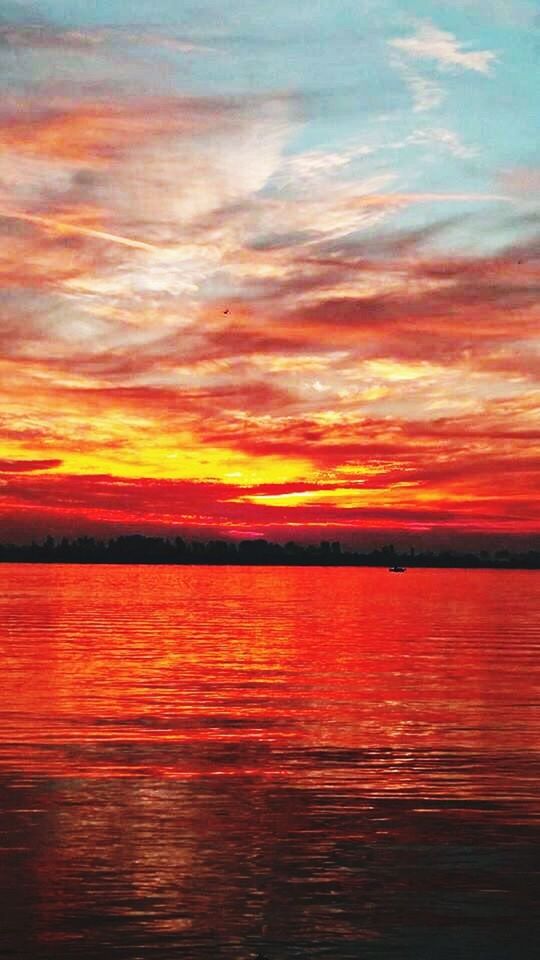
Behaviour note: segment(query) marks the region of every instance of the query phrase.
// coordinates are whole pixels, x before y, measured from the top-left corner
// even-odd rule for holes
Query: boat
[[[391,567],[389,568],[389,572],[393,572],[400,573],[406,572],[406,568],[401,566],[396,565],[396,566]]]

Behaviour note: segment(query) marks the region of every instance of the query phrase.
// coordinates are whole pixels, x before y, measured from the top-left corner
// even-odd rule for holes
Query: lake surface
[[[538,940],[538,902],[540,577],[529,571],[410,570],[400,577],[378,569],[1,565],[0,602],[0,957],[39,960],[211,960],[247,960],[260,953],[270,960],[372,960],[502,960],[533,957]]]

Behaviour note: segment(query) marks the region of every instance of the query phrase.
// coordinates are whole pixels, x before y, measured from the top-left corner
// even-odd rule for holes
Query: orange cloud
[[[294,191],[285,147],[293,125],[288,98],[111,99],[105,102],[53,100],[46,109],[35,103],[1,117],[3,150],[0,156],[0,277],[5,303],[0,325],[0,372],[3,388],[0,500],[4,532],[73,528],[74,532],[107,528],[240,532],[255,529],[288,537],[299,530],[357,533],[377,525],[386,530],[437,529],[524,532],[537,528],[532,492],[537,450],[538,245],[527,239],[486,255],[443,253],[446,231],[466,221],[455,218],[408,231],[396,220],[402,210],[439,201],[500,204],[506,195],[410,191],[399,186],[393,174]]]

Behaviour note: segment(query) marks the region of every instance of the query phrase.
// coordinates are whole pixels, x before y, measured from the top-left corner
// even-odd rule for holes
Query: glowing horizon
[[[119,0],[83,5],[40,0],[11,5],[0,21],[3,96],[0,111],[1,346],[0,539],[132,531],[278,539],[335,538],[352,542],[378,531],[404,537],[533,537],[540,528],[537,496],[539,451],[538,320],[540,169],[535,158],[534,9],[526,0],[510,0],[489,10],[477,0],[401,5],[398,0],[274,3],[271,12],[242,3],[142,1],[134,12]]]

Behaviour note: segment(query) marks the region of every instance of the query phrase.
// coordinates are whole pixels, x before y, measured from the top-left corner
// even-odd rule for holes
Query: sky
[[[538,111],[539,7],[525,0],[274,0],[270,5],[244,0],[39,0],[8,0],[0,12],[0,539],[23,541],[48,535],[141,533],[281,540],[338,539],[353,546],[384,541],[431,543],[533,542],[540,526],[538,503],[540,326],[538,309],[540,182]]]

